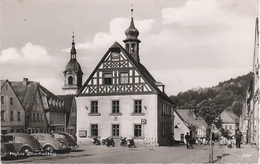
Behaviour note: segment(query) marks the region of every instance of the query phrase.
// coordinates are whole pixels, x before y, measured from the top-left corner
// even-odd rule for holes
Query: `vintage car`
[[[51,152],[51,153],[55,151],[59,151],[62,150],[62,144],[55,138],[53,134],[43,133],[32,133],[34,134],[29,134],[32,136],[36,138],[40,144],[43,149],[43,152]]]
[[[71,151],[69,150],[74,149],[78,147],[79,147],[76,140],[73,136],[68,133],[64,132],[54,131],[56,132],[51,132],[51,134],[53,134],[56,139],[61,143],[62,143],[63,147],[62,149],[66,151]]]
[[[7,137],[3,135],[1,135],[1,158],[7,158],[12,156],[12,154],[16,153],[14,146],[12,143],[9,143]]]
[[[32,136],[28,134],[24,133],[7,133],[9,134],[5,134],[6,139],[9,143],[13,144],[15,151],[16,152],[20,154],[18,155],[23,155],[27,156],[29,154],[33,152],[40,152],[42,149],[39,142]]]

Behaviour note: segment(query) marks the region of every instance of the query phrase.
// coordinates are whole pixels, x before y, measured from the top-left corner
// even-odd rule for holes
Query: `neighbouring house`
[[[230,134],[230,135],[234,135],[235,134],[235,130],[239,128],[239,117],[231,111],[227,110],[225,110],[220,114],[220,118],[222,119],[222,128],[226,130],[229,130]]]
[[[40,93],[39,88],[39,83],[33,81],[29,81],[28,78],[24,78],[23,81],[12,81],[10,82],[15,92],[22,104],[25,110],[25,129],[27,133],[43,132],[47,132],[48,130],[48,124],[43,106],[43,102],[42,102]]]
[[[188,123],[187,124],[179,114],[178,112],[174,111],[174,138],[175,141],[185,142],[186,144],[185,135],[188,133],[190,133],[190,131]]]
[[[39,85],[39,91],[41,96],[41,100],[43,104],[43,106],[47,120],[48,120],[49,127],[48,131],[61,131],[66,132],[66,118],[67,112],[65,108],[64,101],[63,99],[55,95],[51,92],[45,88],[43,86]]]
[[[176,113],[178,113],[179,117],[181,117],[185,124],[186,124],[190,131],[189,132],[192,137],[199,139],[205,139],[206,137],[207,131],[207,127],[208,127],[206,123],[202,117],[197,116],[193,109],[176,109]]]
[[[1,80],[1,93],[0,91],[1,99],[1,134],[4,134],[12,132],[24,132],[25,130],[25,109],[22,104],[17,95],[12,87],[11,83],[7,80]]]
[[[74,95],[59,95],[59,97],[61,97],[64,101],[64,105],[67,113],[66,116],[66,120],[67,132],[73,136],[76,136],[76,113],[77,109],[75,97]]]
[[[259,132],[259,28],[258,24],[259,24],[258,18],[256,18],[255,29],[255,35],[254,48],[253,63],[253,67],[252,71],[253,73],[250,86],[248,89],[248,93],[249,95],[247,100],[247,104],[248,120],[248,130],[247,139],[249,144],[254,145],[255,145],[258,151],[259,151],[259,139],[260,141]]]
[[[243,104],[242,112],[239,118],[239,128],[242,133],[243,137],[242,138],[244,143],[247,143],[245,144],[249,143],[248,132],[249,122],[249,118],[248,109],[246,103]],[[248,94],[246,95],[248,96]],[[248,97],[246,98],[248,99]]]
[[[77,113],[77,138],[78,142],[88,143],[92,143],[94,137],[101,136],[101,138],[113,137],[115,140],[119,140],[121,137],[134,138],[136,143],[141,144],[166,145],[170,145],[172,135],[172,131],[173,104],[171,100],[165,93],[163,84],[156,81],[146,68],[141,64],[139,54],[139,43],[142,42],[138,39],[139,31],[135,28],[132,16],[130,26],[126,31],[125,47],[124,49],[117,41],[109,48],[86,81],[83,86],[76,95]]]
[[[1,124],[1,127],[5,129],[7,125],[11,126],[15,125],[17,121],[24,126],[23,130],[19,130],[7,131],[8,132],[21,132],[34,133],[56,131],[66,131],[66,112],[64,106],[64,101],[59,97],[55,95],[51,92],[38,83],[33,81],[30,81],[26,78],[24,78],[23,81],[6,81],[4,85],[1,86],[1,99],[5,100],[10,97],[10,103],[15,103],[16,107],[14,108],[11,106],[2,104],[1,111],[5,111],[9,110],[8,114],[2,112],[3,118],[7,118],[9,114],[10,120],[14,120],[7,123]],[[13,94],[6,92],[8,88],[12,91],[13,89]],[[16,95],[17,99],[11,96]],[[21,105],[24,110],[21,110]],[[20,102],[20,106],[18,102]]]

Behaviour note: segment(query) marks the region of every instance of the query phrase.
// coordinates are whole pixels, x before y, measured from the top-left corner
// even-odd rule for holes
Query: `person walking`
[[[185,135],[186,145],[187,149],[189,149],[190,137],[188,133]]]
[[[236,129],[235,135],[236,143],[236,147],[239,148],[241,147],[241,143],[242,133],[238,130],[240,129]]]

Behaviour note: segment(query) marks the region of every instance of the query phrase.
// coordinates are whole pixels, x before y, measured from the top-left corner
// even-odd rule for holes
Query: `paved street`
[[[209,158],[210,148],[208,145],[194,145],[194,149],[186,149],[185,145],[179,146],[163,147],[154,147],[148,148],[140,147],[136,148],[120,147],[113,147],[86,145],[82,145],[76,150],[74,150],[70,153],[60,153],[55,155],[45,156],[34,156],[26,158],[10,160],[5,160],[1,162],[4,163],[59,163],[207,163]],[[221,161],[219,157],[221,157],[223,153],[224,147],[214,146],[214,162],[218,163]]]

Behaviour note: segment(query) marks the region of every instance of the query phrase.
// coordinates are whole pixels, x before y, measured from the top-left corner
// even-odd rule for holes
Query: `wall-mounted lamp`
[[[148,108],[148,106],[144,106],[145,110],[149,109]]]
[[[89,107],[87,106],[84,107],[88,110]]]
[[[114,120],[117,121],[117,116],[114,116]]]

